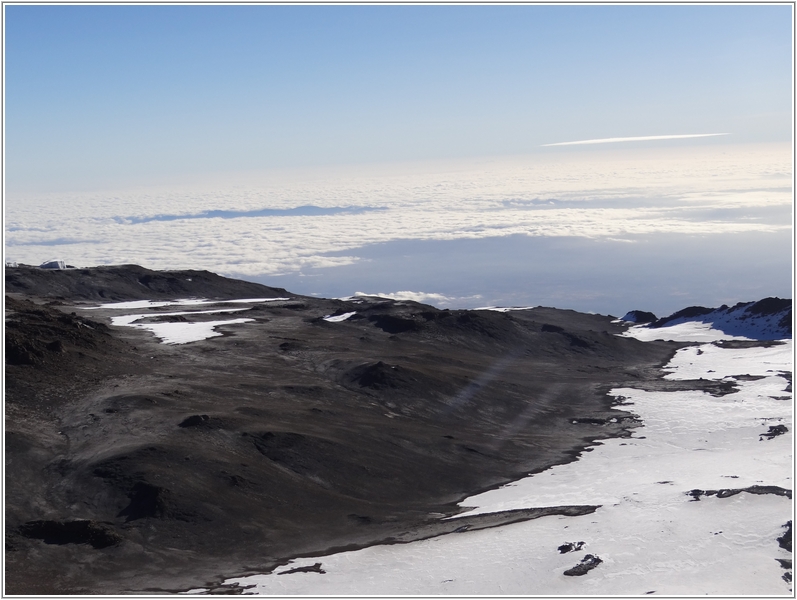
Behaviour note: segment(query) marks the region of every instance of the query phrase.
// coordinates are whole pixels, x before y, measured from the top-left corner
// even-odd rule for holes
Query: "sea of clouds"
[[[490,159],[237,174],[157,187],[94,192],[6,196],[5,259],[35,265],[54,257],[76,266],[134,263],[155,269],[206,269],[226,275],[267,282],[273,277],[326,273],[329,280],[338,268],[368,262],[369,250],[386,244],[442,242],[533,237],[590,240],[626,245],[629,253],[645,236],[668,235],[699,237],[746,235],[762,240],[791,231],[791,146],[773,145],[709,145],[589,150],[551,150],[533,155]],[[347,291],[332,290],[319,279],[317,288],[291,291],[329,295],[408,292],[437,303],[454,305],[458,296],[478,305],[499,302],[478,290],[428,289],[429,281],[420,279],[413,289],[411,277],[402,287],[376,289],[381,282],[369,279],[364,265],[359,281],[350,268]],[[545,261],[544,255],[529,260]]]

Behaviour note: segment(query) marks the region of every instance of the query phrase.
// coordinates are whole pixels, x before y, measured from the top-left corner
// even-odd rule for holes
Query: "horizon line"
[[[596,144],[624,142],[678,139],[706,137],[730,135],[730,133],[709,133],[707,134],[693,134],[671,135],[650,136],[628,137],[605,138],[545,144],[541,145],[541,147]]]

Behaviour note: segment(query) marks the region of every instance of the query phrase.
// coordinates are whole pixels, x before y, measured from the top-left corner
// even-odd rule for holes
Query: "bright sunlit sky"
[[[626,6],[257,6],[86,6],[5,5],[5,258],[35,264],[54,256],[79,265],[136,262],[152,268],[202,268],[322,295],[410,291],[439,305],[466,306],[513,302],[602,311],[679,309],[684,301],[707,304],[791,294],[792,7],[788,5]],[[715,275],[694,281],[662,262],[647,279],[598,277],[592,284],[576,273],[588,256],[601,264],[646,255],[617,246],[646,245],[648,268],[692,244],[703,260],[693,257],[694,268]],[[740,246],[751,256],[768,248],[737,286],[720,245]],[[728,135],[567,146],[548,145],[583,140],[723,133]],[[295,209],[306,206],[326,208],[325,215]],[[555,277],[538,269],[558,263]],[[461,273],[465,254],[472,268]],[[551,243],[567,246],[553,253]]]

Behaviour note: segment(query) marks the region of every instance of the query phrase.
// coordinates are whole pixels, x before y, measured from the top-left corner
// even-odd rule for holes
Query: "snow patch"
[[[244,323],[254,321],[254,319],[248,318],[237,318],[239,319],[202,322],[143,324],[132,325],[136,327],[149,330],[165,344],[175,345],[188,343],[223,335],[215,330],[215,328],[224,325],[231,325]]]
[[[479,307],[470,310],[487,310],[499,312],[504,312],[517,311],[530,310],[536,308],[536,306],[520,307],[503,307],[488,306],[484,307]]]
[[[222,303],[258,303],[290,300],[292,298],[250,298],[248,299],[216,300],[198,299],[181,299],[169,301],[163,301],[141,300],[102,304],[95,307],[85,307],[86,310],[103,309],[129,309],[152,308],[168,306],[179,306],[204,305]]]
[[[152,317],[175,316],[239,312],[249,310],[246,308],[232,308],[198,311],[185,311],[166,313],[149,313],[126,315],[111,317],[111,324],[117,326],[124,326],[147,330],[151,332],[165,344],[183,344],[223,335],[215,331],[216,327],[223,325],[237,324],[254,321],[250,318],[242,318],[227,320],[199,322],[149,323],[137,323],[136,321]]]
[[[330,315],[323,317],[323,320],[330,322],[341,322],[346,320],[356,314],[356,311],[350,312],[339,315],[334,316]]]

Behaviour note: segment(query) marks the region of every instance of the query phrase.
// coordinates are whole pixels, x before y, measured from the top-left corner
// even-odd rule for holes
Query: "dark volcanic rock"
[[[599,557],[591,554],[587,554],[578,565],[567,570],[563,574],[567,576],[583,576],[603,562]]]
[[[327,572],[322,569],[322,562],[317,562],[310,566],[299,567],[278,573],[279,575],[286,574],[290,574],[304,572],[313,572],[323,574]]]
[[[356,382],[361,386],[377,390],[381,390],[387,388],[397,388],[404,387],[417,383],[418,377],[412,372],[397,365],[387,365],[382,360],[374,364],[362,366],[355,369],[350,373],[352,381]]]
[[[179,423],[178,426],[182,428],[210,430],[224,428],[225,424],[223,421],[217,418],[208,416],[209,415],[193,415],[188,417]]]
[[[772,439],[777,436],[782,435],[788,432],[788,428],[784,425],[780,424],[782,425],[770,426],[767,432],[762,434],[761,435],[760,439]]]
[[[394,334],[417,330],[421,328],[421,323],[414,320],[392,315],[386,314],[384,315],[371,315],[367,317],[376,327],[388,333]]]
[[[149,517],[164,518],[170,515],[168,496],[168,491],[164,488],[146,483],[142,482],[136,482],[128,495],[130,499],[130,504],[121,511],[118,516],[124,516],[129,521]]]
[[[791,308],[792,304],[791,299],[782,299],[775,297],[769,297],[754,303],[747,308],[747,312],[756,315],[766,316],[776,314],[786,309]]]
[[[793,539],[792,528],[792,522],[790,519],[783,527],[787,529],[782,536],[777,539],[779,546],[787,551],[792,552],[792,543]]]
[[[108,525],[89,520],[54,521],[52,520],[38,520],[25,523],[19,528],[19,532],[25,537],[42,540],[48,544],[88,544],[97,549],[119,544],[123,538]]]
[[[727,498],[743,492],[760,495],[764,495],[769,494],[788,497],[790,500],[792,497],[792,491],[778,486],[763,486],[756,485],[745,488],[735,489],[706,490],[694,489],[685,493],[692,497],[695,501],[699,501],[701,496],[716,496],[719,498]]]
[[[64,361],[56,359],[58,355],[79,350],[96,349],[109,340],[109,328],[103,323],[73,314],[66,314],[53,307],[40,306],[28,301],[22,301],[6,296],[5,307],[7,312],[5,331],[5,360],[7,365],[36,365],[41,366]]]
[[[577,542],[569,542],[561,545],[557,548],[560,554],[568,553],[569,552],[581,550],[584,546],[586,542],[581,541]]]
[[[572,346],[580,348],[591,348],[592,344],[581,337],[565,330],[563,327],[549,324],[543,324],[540,330],[544,333],[556,333],[562,335],[569,343]]]
[[[690,319],[707,315],[718,309],[709,308],[698,306],[691,306],[678,311],[667,317],[660,318],[651,324],[651,327],[657,328],[662,327],[675,320],[681,318]],[[723,305],[719,310],[724,310],[728,306]]]
[[[343,381],[371,390],[380,392],[394,390],[402,390],[428,396],[435,391],[442,391],[446,393],[452,393],[456,390],[456,386],[452,386],[449,382],[440,381],[418,370],[397,364],[388,364],[382,361],[369,364],[359,365],[346,372],[343,376]]]

